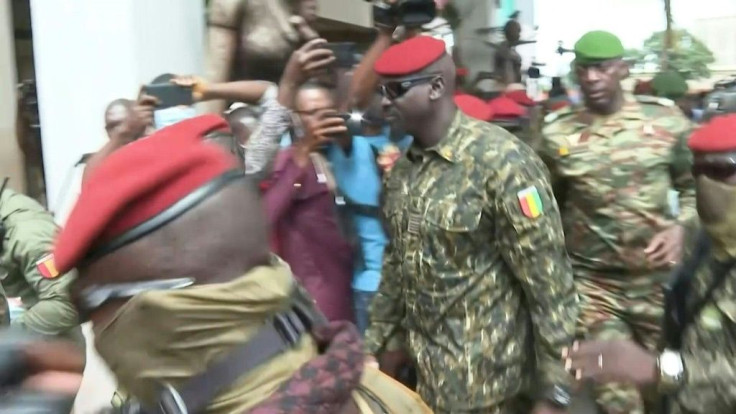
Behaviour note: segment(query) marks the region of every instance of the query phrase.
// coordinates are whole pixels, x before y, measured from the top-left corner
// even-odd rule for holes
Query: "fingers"
[[[25,388],[43,392],[66,395],[76,395],[81,387],[83,377],[82,374],[56,371],[49,371],[27,378],[23,383],[23,387]]]
[[[181,77],[177,77],[173,78],[170,82],[173,84],[184,87],[191,87],[195,86],[198,82],[197,78],[193,76],[182,76]]]
[[[316,61],[311,61],[304,65],[304,71],[308,73],[312,74],[316,72],[327,68],[335,62],[336,58],[332,55],[326,58]],[[327,51],[331,53],[331,51]]]
[[[585,341],[583,342],[575,341],[570,348],[563,348],[562,357],[564,361],[565,369],[573,375],[577,381],[581,381],[587,379],[598,379],[603,373],[603,358],[605,343],[597,341]]]
[[[294,15],[289,20],[290,24],[292,24],[299,34],[300,38],[304,41],[309,41],[319,37],[318,33],[313,29],[303,17]]]
[[[348,132],[347,127],[343,126],[334,127],[319,129],[315,132],[315,136],[332,137],[346,134]]]
[[[654,253],[663,247],[666,240],[665,236],[661,232],[660,234],[655,235],[649,245],[645,248],[644,253],[648,256]]]
[[[153,96],[143,93],[143,94],[139,96],[139,98],[137,102],[137,105],[142,106],[147,106],[154,107],[160,104],[160,100],[157,98]]]
[[[321,49],[326,50],[328,49],[324,49],[324,45],[328,44],[327,43],[326,39],[321,38],[318,38],[311,40],[304,44],[298,51],[304,53],[318,49]]]
[[[61,371],[81,374],[84,370],[85,364],[85,356],[84,351],[80,349],[74,344],[63,342],[55,341],[53,342],[38,342],[25,347],[23,351],[28,360],[29,366],[33,372],[54,371]]]

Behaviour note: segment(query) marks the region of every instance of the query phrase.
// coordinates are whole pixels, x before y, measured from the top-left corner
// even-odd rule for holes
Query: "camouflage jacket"
[[[648,274],[655,270],[651,268],[643,252],[654,236],[677,221],[690,229],[696,220],[694,180],[691,174],[692,161],[687,142],[692,126],[671,101],[654,98],[628,96],[622,110],[608,117],[595,116],[583,108],[568,108],[550,115],[543,130],[544,138],[539,149],[540,154],[549,167],[556,196],[560,207],[566,238],[567,249],[577,276],[589,272],[617,277],[625,275]],[[680,193],[675,197],[673,189]]]
[[[568,377],[559,361],[561,348],[570,344],[573,338],[577,303],[558,210],[543,164],[530,148],[499,127],[473,120],[458,112],[447,137],[435,147],[425,150],[412,146],[387,175],[385,181],[383,210],[390,238],[385,254],[380,287],[371,307],[371,326],[367,332],[366,345],[369,353],[406,347],[415,360],[419,374],[419,394],[436,410],[451,412],[488,408],[528,390],[536,379],[543,385],[562,384]]]
[[[0,281],[7,297],[21,297],[26,311],[12,323],[45,335],[67,334],[74,339],[80,339],[79,334],[74,328],[79,325],[78,317],[70,299],[68,289],[75,276],[75,272],[59,275],[53,267],[53,259],[50,255],[57,229],[52,216],[34,200],[6,188],[0,199],[0,217],[6,230],[0,255]]]
[[[675,396],[674,413],[702,414],[736,413],[736,269],[732,268],[721,287],[716,290],[712,298],[703,308],[691,325],[684,332],[682,354],[686,373],[684,384]],[[695,281],[691,296],[693,302],[704,295],[713,279],[709,266],[703,265]]]

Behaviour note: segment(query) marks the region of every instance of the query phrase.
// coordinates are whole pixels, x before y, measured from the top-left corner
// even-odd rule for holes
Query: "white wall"
[[[22,155],[17,145],[15,125],[16,117],[16,85],[17,81],[13,39],[12,10],[10,1],[0,1],[0,179],[7,176],[11,178],[9,186],[23,192],[25,177],[23,172]]]
[[[32,18],[40,119],[42,128],[48,199],[50,209],[56,212],[58,221],[63,222],[78,192],[80,169],[73,175],[68,174],[82,154],[97,150],[106,140],[103,116],[106,105],[114,99],[122,97],[135,98],[140,85],[165,72],[184,74],[200,73],[203,66],[204,20],[203,1],[188,0],[31,0]],[[116,383],[93,350],[89,328],[85,327],[88,340],[88,356],[84,382],[75,406],[75,414],[95,413],[101,407],[109,406]],[[69,195],[61,206],[60,192],[67,184]]]
[[[32,18],[40,117],[43,134],[44,158],[49,206],[52,211],[59,211],[60,196],[66,175],[82,154],[94,151],[104,144],[106,138],[104,130],[103,113],[107,104],[114,99],[123,97],[135,98],[139,87],[160,73],[169,72],[185,74],[200,73],[202,68],[204,21],[203,1],[189,0],[31,0]]]

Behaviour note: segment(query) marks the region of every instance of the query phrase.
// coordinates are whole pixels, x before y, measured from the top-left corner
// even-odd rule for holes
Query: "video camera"
[[[437,13],[436,5],[434,0],[399,0],[394,3],[389,3],[379,0],[365,0],[373,3],[373,14],[374,24],[381,26],[392,27],[402,26],[414,28],[424,25],[432,21],[436,17]]]
[[[736,113],[736,78],[720,82],[716,85],[716,89],[707,96],[704,103],[704,109],[703,120],[708,121],[713,118],[720,115]]]

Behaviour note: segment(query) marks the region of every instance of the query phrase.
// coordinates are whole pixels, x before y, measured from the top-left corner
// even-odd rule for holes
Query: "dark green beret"
[[[686,95],[689,89],[687,82],[679,73],[673,71],[659,72],[652,80],[652,86],[657,96],[670,98],[671,99],[676,99]]]
[[[586,64],[623,57],[624,49],[620,39],[615,35],[606,31],[591,31],[582,36],[575,45],[574,49],[576,56],[575,62],[578,64]]]

